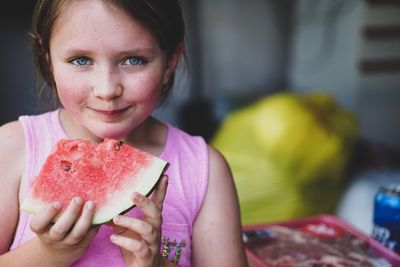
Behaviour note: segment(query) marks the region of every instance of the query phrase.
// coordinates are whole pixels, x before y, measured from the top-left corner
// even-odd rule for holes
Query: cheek
[[[57,92],[60,100],[64,107],[68,107],[75,103],[75,104],[83,102],[86,98],[86,94],[87,90],[83,89],[86,87],[84,81],[72,75],[70,75],[55,73],[54,76],[56,84]]]
[[[129,77],[124,85],[125,93],[126,97],[139,102],[148,102],[151,98],[153,101],[151,102],[158,102],[160,98],[160,94],[162,85],[162,80],[160,79],[160,75],[155,73],[151,75],[146,75],[133,77]]]

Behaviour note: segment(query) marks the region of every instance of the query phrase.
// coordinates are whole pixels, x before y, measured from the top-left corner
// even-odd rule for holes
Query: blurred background
[[[187,27],[187,49],[188,61],[180,66],[173,94],[163,106],[155,112],[156,116],[191,133],[201,135],[224,153],[232,167],[238,188],[244,224],[273,220],[280,220],[322,213],[333,213],[343,217],[364,231],[370,233],[372,224],[373,196],[381,184],[400,182],[400,40],[400,2],[396,0],[186,0],[182,1]],[[36,103],[34,90],[35,78],[29,46],[29,24],[35,0],[5,2],[1,10],[0,76],[2,82],[0,124],[17,119],[19,115],[40,113],[41,109]],[[304,199],[311,192],[318,192],[314,198]],[[254,194],[262,184],[267,190]],[[300,175],[299,170],[304,166],[310,166]],[[330,191],[336,191],[333,195],[326,195]],[[332,122],[340,117],[342,122]]]

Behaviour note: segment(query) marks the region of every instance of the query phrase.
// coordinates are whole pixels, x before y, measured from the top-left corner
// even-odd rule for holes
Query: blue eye
[[[131,65],[133,66],[137,65],[141,65],[145,62],[143,60],[137,57],[131,57],[127,59],[124,63],[125,64]]]
[[[79,66],[84,66],[89,64],[90,62],[87,58],[83,57],[79,57],[71,61],[72,64]]]

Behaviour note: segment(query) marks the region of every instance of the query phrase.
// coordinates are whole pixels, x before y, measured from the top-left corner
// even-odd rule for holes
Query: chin
[[[123,139],[128,135],[130,131],[126,129],[123,129],[119,130],[114,128],[116,127],[110,127],[110,129],[100,129],[92,130],[92,133],[98,137],[103,138],[101,139],[107,138],[119,140],[119,139]]]
[[[124,139],[124,138],[129,134],[124,132],[122,133],[118,133],[115,132],[111,133],[104,133],[100,135],[102,136],[98,136],[104,139],[106,138],[118,140]]]

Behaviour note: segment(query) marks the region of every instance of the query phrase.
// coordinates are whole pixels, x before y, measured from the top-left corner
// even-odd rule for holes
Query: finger
[[[160,180],[160,181],[152,195],[151,200],[136,192],[132,194],[132,199],[135,204],[141,209],[147,217],[152,218],[158,219],[161,215],[162,208],[163,206],[163,202],[165,198],[168,184],[168,176],[164,175]]]
[[[89,229],[81,241],[79,242],[81,247],[86,247],[85,243],[86,244],[88,244],[93,238],[96,235],[100,228],[100,225],[91,225]]]
[[[115,233],[118,234],[123,234],[127,236],[129,236],[136,239],[140,239],[140,235],[135,232],[134,232],[130,229],[128,229],[125,227],[117,225],[113,222],[108,225],[113,228]],[[130,231],[127,231],[128,230]]]
[[[143,239],[148,243],[154,243],[158,238],[158,234],[157,230],[154,226],[147,222],[136,218],[123,216],[118,216],[112,219],[117,228],[126,230],[117,232],[116,233],[124,236],[139,240],[139,239]],[[126,231],[127,228],[130,231]]]
[[[139,258],[145,258],[151,256],[151,250],[143,240],[138,240],[115,234],[112,234],[110,238],[111,242],[112,242],[122,248],[133,253],[134,254]]]
[[[168,185],[168,177],[169,176],[165,175],[160,179],[160,181],[154,192],[151,197],[151,198],[156,204],[159,208],[161,211],[166,194]]]
[[[81,211],[82,207],[83,201],[80,197],[76,197],[72,199],[67,208],[61,215],[59,219],[57,221],[50,229],[49,234],[52,239],[56,240],[60,240],[64,238],[66,234],[71,228],[76,220]]]
[[[33,217],[30,224],[31,230],[37,234],[38,235],[42,234],[47,231],[49,227],[56,215],[60,212],[61,208],[61,204],[59,201],[55,201],[48,206],[42,211],[34,216]]]
[[[161,208],[156,205],[153,201],[146,197],[145,197],[139,193],[135,192],[132,196],[133,201],[143,212],[147,221],[148,221],[152,224],[157,227],[161,226],[162,221],[162,217]]]
[[[67,238],[66,242],[67,242],[72,245],[79,243],[86,235],[88,232],[92,224],[92,220],[94,215],[94,203],[91,201],[89,201],[85,203],[82,213],[78,220],[75,224],[73,228],[68,235]]]

